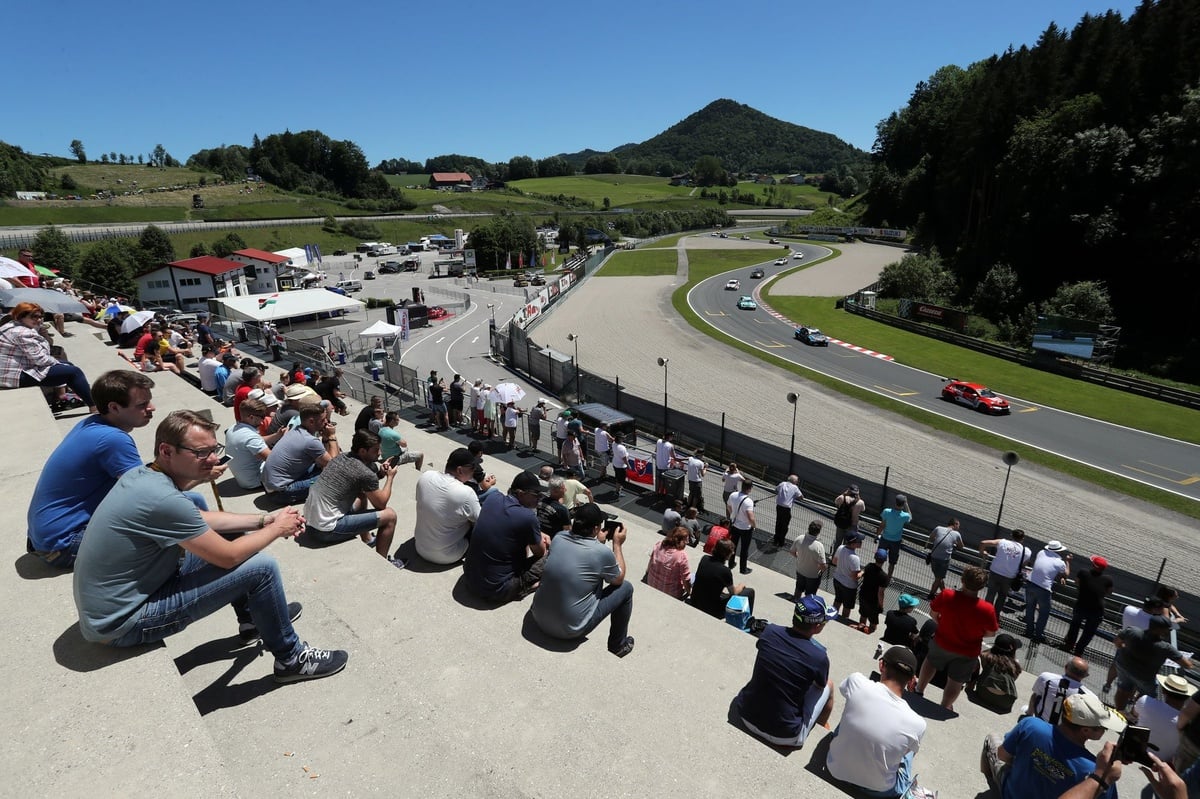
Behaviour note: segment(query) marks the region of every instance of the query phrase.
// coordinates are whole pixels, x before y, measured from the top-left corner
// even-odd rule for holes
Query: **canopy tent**
[[[402,332],[402,328],[398,326],[389,324],[382,320],[380,320],[358,334],[361,337],[373,338],[380,337],[399,336]]]
[[[234,297],[216,298],[210,301],[223,309],[218,314],[236,321],[275,321],[328,312],[345,311],[353,312],[366,306],[364,302],[323,289],[310,289],[280,292],[275,294],[260,294]]]

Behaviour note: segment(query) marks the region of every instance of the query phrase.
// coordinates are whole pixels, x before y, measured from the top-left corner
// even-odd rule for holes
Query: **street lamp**
[[[580,385],[579,356],[579,347],[578,343],[580,336],[575,333],[568,333],[567,340],[574,342],[574,359],[573,363],[575,374],[576,401],[581,403],[582,399]]]
[[[798,395],[793,392],[789,392],[786,396],[787,401],[793,406],[793,413],[790,452],[789,465],[789,474],[795,474],[795,438]]]
[[[668,382],[668,370],[667,365],[669,362],[669,358],[659,357],[656,363],[664,369],[664,388],[663,411],[663,435],[665,436],[668,429]]]
[[[993,536],[998,538],[1000,530],[1001,518],[1008,485],[1012,467],[1020,461],[1020,455],[1014,451],[1006,451],[1002,456],[1002,460],[1007,466],[1006,476],[999,505]]]

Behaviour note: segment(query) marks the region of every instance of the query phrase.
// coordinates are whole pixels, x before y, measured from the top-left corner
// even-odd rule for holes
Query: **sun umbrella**
[[[155,312],[146,310],[134,312],[121,323],[120,333],[128,333],[135,329],[139,328],[154,318]]]
[[[490,397],[493,401],[501,403],[518,402],[526,396],[526,392],[521,387],[514,383],[507,382],[498,384],[494,387],[490,393]]]
[[[11,308],[22,302],[29,302],[37,304],[49,313],[87,313],[87,308],[75,298],[62,292],[46,289],[24,287],[5,290],[0,290],[0,307]]]
[[[133,313],[136,309],[130,306],[114,303],[106,306],[104,313],[105,316],[115,316],[122,312]]]
[[[31,274],[27,267],[11,258],[0,256],[0,278],[7,277],[26,277]]]
[[[57,274],[54,270],[35,264],[34,267],[37,272],[41,275],[49,277],[57,277]]]

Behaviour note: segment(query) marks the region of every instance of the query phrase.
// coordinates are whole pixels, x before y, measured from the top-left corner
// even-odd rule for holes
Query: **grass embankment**
[[[1010,440],[886,398],[761,351],[709,327],[687,304],[687,293],[697,282],[732,269],[758,262],[752,252],[689,250],[689,281],[672,294],[673,306],[693,327],[711,337],[774,366],[848,396],[919,423],[998,451],[1014,450],[1024,459],[1109,490],[1136,498],[1193,518],[1200,518],[1200,503],[1030,447]],[[818,325],[832,336],[893,355],[902,350],[909,365],[930,371],[940,371],[923,362],[965,364],[975,353],[902,331],[833,309],[832,298],[774,297],[767,291],[770,304],[790,317]],[[1137,397],[1002,362],[1016,370],[1021,387],[1032,386],[1036,395],[1058,396],[1040,387],[1043,381],[1063,384],[1054,387],[1055,392],[1068,387],[1071,400],[1061,405],[1085,414],[1073,399],[1084,387],[1105,395],[1090,400],[1106,412],[1101,418],[1115,417],[1132,427],[1146,429],[1138,413],[1129,411]],[[1195,412],[1147,400],[1153,404],[1166,406],[1157,413],[1183,420],[1191,414],[1191,432],[1185,440],[1193,440],[1197,429]],[[895,345],[899,332],[920,340],[907,349],[904,344]],[[809,268],[819,261],[813,261],[797,268]],[[1180,422],[1174,421],[1168,425],[1172,430]],[[1003,386],[1002,378],[993,382]],[[831,257],[841,255],[836,249]]]
[[[661,276],[677,274],[678,252],[673,248],[668,249],[651,249],[615,252],[597,273],[597,277]]]

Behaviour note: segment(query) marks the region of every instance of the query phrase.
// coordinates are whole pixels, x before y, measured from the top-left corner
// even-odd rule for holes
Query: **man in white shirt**
[[[834,778],[882,797],[932,797],[914,784],[913,757],[918,751],[927,726],[925,720],[910,708],[903,698],[904,686],[914,677],[917,668],[916,657],[906,647],[893,646],[885,652],[879,662],[880,680],[875,683],[860,673],[851,673],[838,688],[847,701],[830,746],[825,766]]]
[[[1180,712],[1197,688],[1180,675],[1160,675],[1156,677],[1161,689],[1162,700],[1145,694],[1135,702],[1134,709],[1137,725],[1148,728],[1151,749],[1157,757],[1167,763],[1173,763],[1179,745],[1180,731],[1177,726]]]
[[[707,469],[707,465],[703,458],[705,450],[701,447],[693,452],[686,462],[686,477],[689,488],[687,506],[696,508],[702,512],[704,508],[703,482]]]
[[[216,396],[218,385],[215,377],[217,368],[221,365],[220,361],[214,358],[215,350],[210,346],[202,347],[201,359],[198,366],[198,372],[202,391],[209,396]]]
[[[442,473],[431,470],[422,473],[416,484],[416,516],[414,535],[416,551],[423,559],[436,564],[452,564],[462,560],[467,550],[469,535],[479,515],[480,505],[476,492],[465,483],[474,475],[475,459],[469,450],[461,448],[452,452]]]
[[[726,512],[731,521],[730,534],[740,559],[740,574],[748,574],[752,570],[747,566],[750,543],[756,523],[754,513],[754,503],[750,496],[753,484],[750,480],[744,480],[740,490],[730,495],[727,501]]]
[[[1025,635],[1033,642],[1044,642],[1044,631],[1050,614],[1053,594],[1053,587],[1055,582],[1063,583],[1070,576],[1071,553],[1063,554],[1066,548],[1061,542],[1052,539],[1037,556],[1025,587],[1026,598],[1025,619]]]
[[[1066,698],[1076,693],[1087,693],[1082,681],[1089,675],[1089,663],[1081,657],[1073,657],[1067,663],[1063,673],[1047,672],[1040,674],[1035,682],[1027,710],[1028,714],[1036,716],[1053,725],[1057,725],[1061,717],[1063,704]]]
[[[616,499],[619,500],[622,496],[626,480],[626,474],[628,466],[628,452],[623,440],[623,436],[619,434],[614,437],[612,449],[612,461],[616,486]]]
[[[600,480],[605,477],[607,466],[611,459],[612,437],[609,433],[605,422],[600,422],[594,430],[593,434],[594,448]]]
[[[798,486],[798,475],[792,474],[777,485],[776,494],[776,519],[773,544],[776,549],[785,547],[787,534],[790,524],[793,505],[796,500],[804,498]]]
[[[655,464],[656,492],[666,493],[664,476],[667,470],[674,468],[678,461],[673,443],[674,431],[667,431],[663,438],[657,439],[655,453]]]
[[[1015,529],[1010,532],[1008,539],[993,539],[981,541],[979,547],[980,552],[995,548],[995,554],[989,568],[988,580],[985,600],[994,606],[998,617],[1003,613],[1009,593],[1013,590],[1013,580],[1020,575],[1032,555],[1023,542],[1025,535],[1023,530]]]

